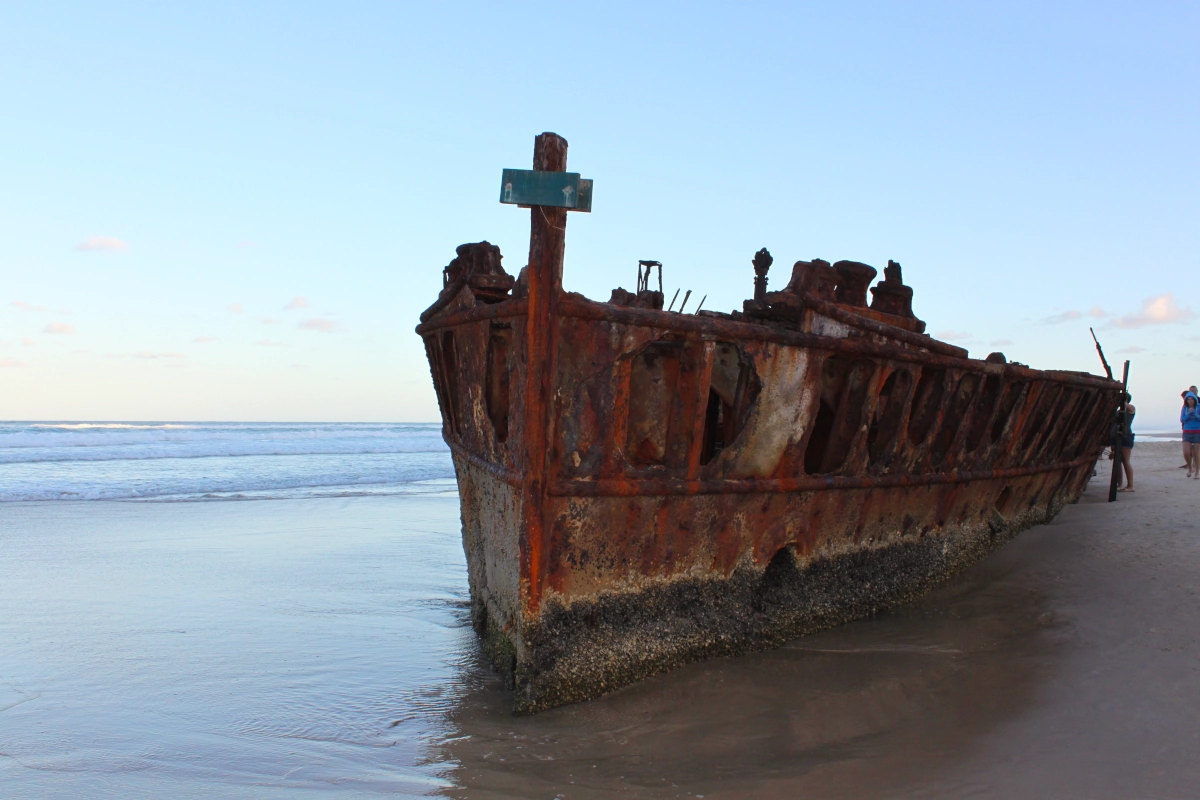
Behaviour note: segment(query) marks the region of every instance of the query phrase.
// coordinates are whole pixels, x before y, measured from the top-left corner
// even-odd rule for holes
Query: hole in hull
[[[1012,486],[1007,484],[995,501],[995,507],[998,513],[1002,516],[1007,516],[1011,502],[1012,494]]]
[[[870,465],[875,466],[892,445],[897,435],[912,381],[911,374],[904,370],[896,370],[889,375],[880,391],[877,403],[877,412],[868,433],[867,441]]]
[[[978,400],[965,438],[964,453],[973,453],[981,444],[988,429],[992,414],[1000,395],[1001,379],[998,375],[989,375],[984,378],[983,386]]]
[[[1029,448],[1037,437],[1045,431],[1046,427],[1055,418],[1049,411],[1055,404],[1062,392],[1062,386],[1050,386],[1048,392],[1044,390],[1037,402],[1035,407],[1026,420],[1020,449],[1022,453]]]
[[[768,563],[763,573],[753,602],[757,610],[762,611],[788,602],[800,577],[800,572],[793,547],[789,544],[779,549]]]
[[[745,426],[753,405],[761,389],[761,383],[750,359],[742,353],[739,347],[733,343],[717,342],[715,348],[705,415],[704,433],[700,457],[700,464],[708,464],[736,439]]]
[[[834,419],[836,415],[834,409],[822,399],[816,416],[813,423],[813,428],[805,454],[804,465],[806,474],[819,474],[823,462]]]
[[[490,334],[488,348],[486,370],[486,387],[485,398],[488,416],[493,428],[498,442],[506,442],[509,426],[510,398],[510,373],[509,356],[512,332],[511,325],[493,325]]]
[[[1029,386],[1028,382],[1015,382],[1009,384],[1005,389],[997,412],[992,423],[988,441],[989,445],[994,444],[999,441],[1017,404],[1024,395]]]
[[[922,369],[915,394],[906,433],[908,442],[917,447],[924,443],[939,412],[944,389],[945,369],[940,368]]]
[[[938,466],[944,461],[963,421],[969,409],[978,384],[978,375],[969,373],[962,376],[938,431],[931,453],[931,465]]]
[[[867,393],[875,367],[872,361],[862,359],[853,361],[834,356],[827,358],[822,369],[822,385],[820,403],[804,458],[805,470],[809,474],[826,474],[835,472],[843,467],[862,425]]]

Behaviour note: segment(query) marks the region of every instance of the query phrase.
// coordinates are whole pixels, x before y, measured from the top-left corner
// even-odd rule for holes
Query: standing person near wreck
[[[1183,431],[1183,439],[1187,454],[1189,466],[1187,476],[1200,480],[1200,407],[1198,407],[1198,398],[1196,392],[1190,391],[1185,394],[1184,403],[1180,418]]]
[[[1133,483],[1133,472],[1131,464],[1131,455],[1135,437],[1131,427],[1136,411],[1135,407],[1130,403],[1131,397],[1127,392],[1125,396],[1126,403],[1124,416],[1123,420],[1119,408],[1116,413],[1110,444],[1114,463],[1113,468],[1117,473],[1117,486],[1121,486],[1123,473],[1125,486],[1118,491],[1135,491]],[[1196,420],[1200,424],[1200,414]],[[1196,431],[1200,435],[1200,426]],[[1188,476],[1193,475],[1189,469]]]
[[[1182,443],[1182,449],[1185,462],[1180,468],[1192,469],[1191,445],[1185,440]],[[1200,392],[1194,384],[1187,389],[1181,392],[1181,398],[1185,403],[1186,408],[1186,395],[1190,392],[1200,397]]]

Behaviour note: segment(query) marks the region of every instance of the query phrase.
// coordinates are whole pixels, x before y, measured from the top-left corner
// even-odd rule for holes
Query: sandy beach
[[[467,798],[768,797],[1186,798],[1200,785],[1200,627],[1200,543],[1194,519],[1200,481],[1185,481],[1177,443],[1142,443],[1133,451],[1138,490],[1106,503],[1107,461],[1079,503],[914,604],[758,654],[692,665],[589,703],[515,718],[502,685],[482,664],[466,616],[466,585],[454,495],[210,503],[13,503],[0,505],[0,785],[5,797],[313,797],[443,796]]]

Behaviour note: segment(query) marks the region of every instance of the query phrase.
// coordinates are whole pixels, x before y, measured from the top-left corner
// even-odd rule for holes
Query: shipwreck
[[[925,334],[898,264],[890,262],[878,284],[874,267],[855,262],[797,261],[783,289],[766,291],[772,258],[764,248],[753,257],[754,295],[739,312],[673,310],[654,280],[655,262],[642,262],[637,285],[600,303],[561,289],[567,212],[591,204],[591,184],[566,171],[567,142],[549,132],[536,138],[533,172],[506,171],[502,200],[529,206],[532,224],[528,264],[515,279],[503,269],[499,249],[485,242],[462,245],[444,272],[444,289],[416,328],[425,345],[459,488],[474,626],[491,661],[511,680],[517,712],[532,712],[593,697],[688,662],[768,647],[908,601],[1000,546],[1028,526],[1047,522],[1082,493],[1103,450],[1122,384],[1084,372],[1034,370],[995,353],[982,360]]]

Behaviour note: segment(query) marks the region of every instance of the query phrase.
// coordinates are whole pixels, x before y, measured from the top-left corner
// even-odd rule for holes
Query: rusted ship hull
[[[693,660],[760,649],[909,600],[1001,545],[1025,527],[1047,521],[1082,492],[1102,449],[1121,385],[1087,374],[1037,371],[1020,365],[968,359],[964,351],[922,335],[906,304],[898,266],[867,309],[863,265],[799,262],[785,292],[765,294],[765,281],[742,313],[696,315],[665,312],[653,291],[614,292],[614,303],[597,303],[560,290],[564,210],[534,207],[529,266],[515,284],[499,267],[499,253],[485,244],[464,247],[447,272],[446,288],[417,329],[425,342],[459,484],[474,624],[493,663],[513,680],[516,710],[526,713],[592,697]],[[535,169],[565,169],[565,142],[542,135]]]

